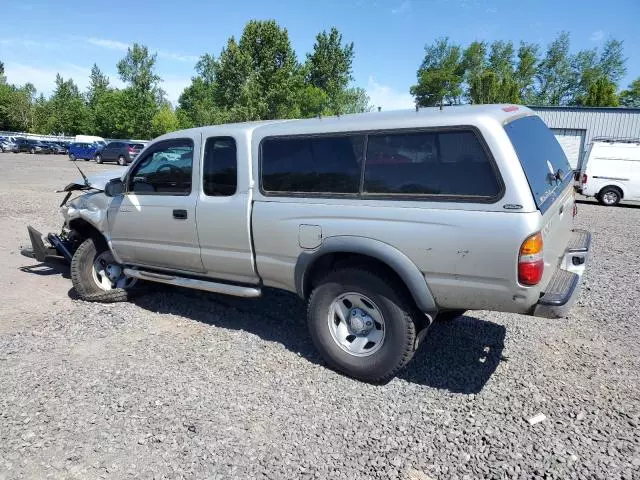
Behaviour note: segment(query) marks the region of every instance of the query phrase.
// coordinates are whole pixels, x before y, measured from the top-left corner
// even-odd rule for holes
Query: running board
[[[125,268],[123,273],[129,277],[188,288],[240,297],[251,298],[261,297],[261,292],[260,288],[240,286],[190,278],[176,276],[141,270]]]

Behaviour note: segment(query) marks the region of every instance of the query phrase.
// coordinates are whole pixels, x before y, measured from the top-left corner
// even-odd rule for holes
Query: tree
[[[347,88],[352,79],[352,66],[354,55],[354,46],[352,42],[343,45],[342,36],[334,26],[328,34],[325,30],[318,34],[313,48],[313,52],[307,55],[305,78],[306,83],[325,92],[329,110],[335,113],[344,113]]]
[[[156,112],[151,121],[151,136],[156,137],[176,130],[179,128],[178,119],[170,105],[165,104]]]
[[[87,102],[90,107],[94,106],[99,98],[109,89],[109,78],[101,72],[98,66],[94,63],[90,73],[89,85],[87,93]]]
[[[640,77],[631,83],[628,87],[628,89],[621,92],[619,97],[621,106],[629,107],[640,108]]]
[[[485,42],[474,41],[464,50],[463,57],[464,80],[466,84],[466,91],[465,95],[468,102],[475,104],[482,103],[480,100],[481,95],[478,89],[480,83],[480,79],[483,75],[487,67],[487,62],[486,58],[487,52],[487,46]]]
[[[616,87],[613,82],[603,76],[602,76],[590,84],[587,94],[584,100],[584,105],[587,106],[603,107],[612,106],[618,106],[619,102],[618,97],[616,94]]]
[[[604,46],[603,51],[599,59],[599,67],[603,76],[613,83],[617,85],[619,81],[623,78],[626,73],[626,59],[623,52],[623,42],[609,37]]]
[[[88,128],[88,111],[84,99],[75,83],[70,79],[65,81],[59,73],[56,77],[56,87],[50,101],[51,112],[52,120],[50,124],[52,131],[46,133],[63,133],[73,135],[86,132]]]
[[[418,106],[435,106],[442,102],[459,103],[462,92],[461,86],[464,74],[464,68],[460,46],[450,42],[448,37],[438,39],[433,45],[425,46],[425,57],[417,73],[418,82],[410,90]]]
[[[516,69],[514,75],[518,88],[518,97],[522,103],[529,104],[534,102],[535,94],[535,78],[539,60],[539,46],[536,44],[522,42],[518,50],[518,60]]]
[[[216,102],[216,79],[218,64],[215,58],[209,54],[205,54],[199,60],[196,65],[196,69],[197,75],[192,78],[192,83],[184,90],[179,99],[176,115],[181,128],[185,128],[222,123],[224,117],[219,107]]]
[[[562,32],[549,46],[544,57],[539,65],[536,77],[538,84],[538,88],[536,98],[537,103],[541,105],[564,105],[568,103],[571,97],[574,86],[574,80],[569,53],[570,40],[568,32]]]
[[[119,100],[124,101],[118,105],[124,110],[117,113],[121,114],[117,129],[122,129],[126,136],[133,138],[144,138],[148,136],[151,125],[151,121],[159,107],[164,101],[164,93],[159,86],[161,79],[155,72],[156,54],[151,55],[146,46],[136,44],[128,48],[126,56],[118,62],[117,68],[122,81],[128,83],[128,87],[123,90]]]
[[[281,29],[274,20],[260,21],[252,20],[246,25],[239,42],[239,48],[242,60],[248,63],[250,73],[245,79],[245,83],[241,89],[241,105],[247,120],[256,117],[262,119],[291,118],[296,112],[296,107],[290,100],[294,95],[298,80],[297,76],[298,64],[286,29]]]

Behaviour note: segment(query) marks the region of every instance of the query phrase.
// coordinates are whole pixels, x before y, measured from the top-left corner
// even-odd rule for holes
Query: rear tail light
[[[588,178],[587,174],[585,173],[583,173],[582,176],[582,183],[583,185],[587,184]]]
[[[132,147],[128,147],[129,154],[130,153],[132,153],[136,150]]]
[[[544,270],[543,247],[542,233],[537,233],[528,237],[523,243],[520,249],[518,264],[518,280],[520,284],[530,286],[537,285],[542,278]]]

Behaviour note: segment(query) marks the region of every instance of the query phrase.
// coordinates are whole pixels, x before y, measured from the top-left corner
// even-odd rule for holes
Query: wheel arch
[[[394,247],[381,241],[365,237],[347,236],[327,237],[318,249],[301,253],[295,265],[295,284],[298,295],[302,298],[307,299],[311,292],[314,282],[333,269],[336,265],[372,262],[390,270],[403,284],[413,299],[416,306],[424,313],[434,314],[437,310],[436,303],[424,277],[415,264],[403,253]]]
[[[626,195],[625,189],[620,183],[614,182],[616,183],[608,183],[599,189],[599,190],[597,194],[599,197],[601,193],[602,192],[606,189],[612,188],[615,189],[619,191],[621,196],[622,197],[619,198],[624,199]]]

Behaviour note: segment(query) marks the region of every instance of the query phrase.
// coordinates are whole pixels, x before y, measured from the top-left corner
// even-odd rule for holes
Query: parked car
[[[51,147],[41,141],[33,139],[29,139],[19,138],[16,142],[16,148],[14,151],[15,153],[22,152],[27,152],[33,154],[37,153],[48,154],[52,153]]]
[[[52,152],[52,153],[59,154],[66,154],[67,150],[56,142],[46,142],[49,147],[51,148]]]
[[[294,121],[220,125],[173,132],[155,139],[123,174],[110,172],[66,186],[67,198],[76,190],[94,190],[76,198],[62,207],[65,223],[62,235],[48,234],[51,247],[45,245],[40,234],[29,226],[33,249],[23,252],[44,262],[48,254],[69,259],[74,290],[83,301],[126,301],[139,279],[243,297],[258,297],[266,286],[295,292],[308,303],[307,323],[312,341],[329,366],[361,380],[379,382],[394,376],[411,358],[433,320],[455,318],[468,309],[491,310],[549,317],[564,316],[577,298],[590,249],[590,233],[572,228],[576,211],[571,169],[561,146],[542,120],[526,107],[486,105],[434,110],[376,113]]]
[[[77,142],[69,144],[68,152],[69,160],[74,161],[78,159],[83,159],[86,161],[91,160],[96,158],[96,155],[100,154],[103,148],[100,144],[96,143]]]
[[[17,147],[15,143],[7,139],[3,139],[5,140],[0,141],[0,151],[3,152],[13,152]]]
[[[591,145],[587,157],[586,165],[581,172],[580,184],[577,190],[583,195],[596,198],[602,204],[608,206],[615,206],[622,200],[629,200],[640,201],[640,139],[615,140],[601,139],[595,139]]]
[[[100,153],[96,154],[95,159],[97,163],[110,162],[112,161],[117,163],[122,166],[130,164],[137,156],[144,147],[142,143],[130,142],[116,141],[108,144]]]

